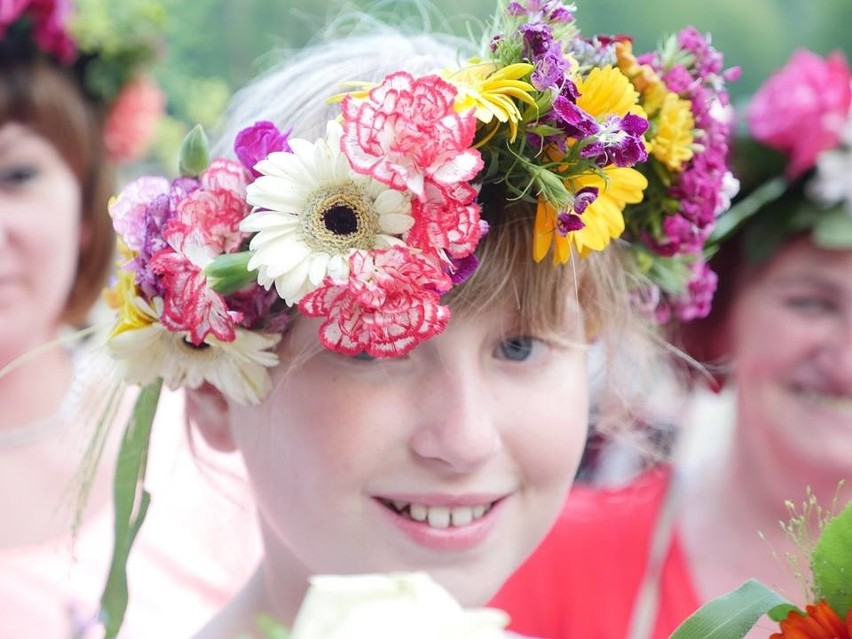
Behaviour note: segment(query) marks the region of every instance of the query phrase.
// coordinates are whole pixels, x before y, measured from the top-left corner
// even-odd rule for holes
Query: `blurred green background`
[[[496,0],[432,0],[428,3],[405,0],[364,1],[310,0],[160,0],[166,7],[167,23],[166,49],[156,75],[168,96],[170,118],[163,126],[151,158],[167,167],[175,165],[175,151],[190,123],[198,122],[213,128],[231,92],[265,68],[273,57],[269,52],[302,46],[330,20],[347,8],[373,8],[399,19],[423,13],[437,29],[478,33],[496,6]],[[712,35],[714,44],[724,53],[726,66],[741,66],[742,78],[730,86],[735,101],[743,99],[773,70],[785,62],[794,49],[804,46],[822,54],[840,48],[852,59],[852,0],[576,0],[578,23],[584,35],[625,33],[634,36],[634,51],[641,52],[654,48],[660,38],[690,24]]]

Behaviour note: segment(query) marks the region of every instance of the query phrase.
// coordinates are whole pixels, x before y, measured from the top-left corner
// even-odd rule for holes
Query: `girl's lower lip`
[[[501,515],[503,505],[505,500],[496,501],[485,515],[467,525],[458,527],[436,528],[430,527],[427,523],[413,520],[392,510],[381,503],[378,499],[374,499],[376,506],[391,523],[417,544],[431,550],[448,551],[459,551],[471,549],[484,542],[496,524],[498,519]]]

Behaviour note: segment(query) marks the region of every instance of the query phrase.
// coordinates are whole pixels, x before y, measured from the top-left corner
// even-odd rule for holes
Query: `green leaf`
[[[852,609],[852,549],[852,502],[850,502],[841,513],[829,521],[823,529],[811,557],[811,566],[814,582],[814,590],[819,598],[824,598],[841,618],[845,618],[847,611]]]
[[[125,429],[120,449],[113,485],[114,517],[114,531],[115,535],[112,558],[106,584],[101,599],[101,617],[105,627],[105,639],[115,639],[123,623],[128,601],[126,566],[132,545],[145,517],[151,496],[143,489],[151,431],[162,385],[162,378],[143,388],[138,397],[132,414]]]
[[[197,177],[206,169],[209,164],[209,145],[207,137],[203,129],[200,125],[196,125],[191,129],[182,142],[180,149],[179,170],[182,177]]]
[[[730,593],[710,601],[705,604],[682,623],[669,639],[742,639],[754,625],[760,617],[777,606],[788,602],[775,592],[760,582],[752,579]]]
[[[835,210],[823,212],[814,226],[812,237],[815,244],[822,248],[833,250],[852,249],[852,216],[841,207]]]
[[[208,279],[208,283],[211,288],[222,295],[229,295],[256,281],[257,277],[256,272],[248,270],[247,266],[252,254],[249,250],[235,253],[222,254],[213,259],[203,270]]]

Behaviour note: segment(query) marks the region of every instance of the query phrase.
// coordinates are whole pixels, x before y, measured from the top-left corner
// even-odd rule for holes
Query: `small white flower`
[[[329,274],[338,282],[348,278],[348,257],[353,251],[387,247],[402,242],[399,237],[413,225],[409,195],[353,171],[346,157],[340,150],[341,127],[336,121],[329,121],[326,137],[314,143],[300,139],[288,140],[293,153],[281,152],[273,153],[254,167],[263,174],[247,188],[247,201],[260,209],[250,214],[240,225],[241,232],[256,233],[249,246],[253,254],[248,264],[249,270],[257,270],[259,284],[267,288],[274,284],[279,295],[291,306],[309,292],[317,288]]]
[[[157,319],[160,313],[137,297],[135,302],[138,309],[150,317],[154,322],[138,329],[126,330],[111,337],[106,344],[117,363],[119,373],[128,382],[145,386],[161,376],[165,385],[174,390],[181,387],[196,388],[206,381],[234,400],[246,404],[258,404],[267,394],[272,386],[267,368],[275,366],[279,360],[272,350],[280,339],[280,335],[264,334],[241,328],[236,328],[236,339],[232,342],[222,342],[210,333],[201,347],[195,347],[188,341],[188,332],[170,332]],[[157,297],[154,303],[162,301]]]
[[[347,576],[325,575],[311,577],[311,585],[295,621],[290,639],[400,639],[503,639],[508,636],[504,629],[509,619],[505,612],[488,608],[464,610],[450,594],[425,573],[393,573]]]
[[[806,187],[808,196],[816,202],[824,206],[832,206],[841,202],[845,202],[847,211],[852,215],[852,149],[843,147],[823,152],[817,157],[816,174]]]

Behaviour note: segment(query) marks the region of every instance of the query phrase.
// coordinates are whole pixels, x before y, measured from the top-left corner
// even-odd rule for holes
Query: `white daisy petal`
[[[291,271],[275,278],[275,286],[279,296],[285,300],[288,305],[292,306],[297,303],[299,299],[309,292],[313,288],[308,286],[307,278],[310,270],[310,260],[303,260],[296,265]]]
[[[270,250],[264,253],[264,262],[266,266],[268,277],[277,278],[296,268],[311,255],[311,249],[303,244],[295,242],[291,242],[288,246],[287,250]],[[260,256],[260,250],[256,255]],[[267,253],[271,255],[267,258]]]
[[[170,332],[158,321],[139,329],[125,331],[111,338],[107,345],[116,361],[120,373],[127,382],[145,385],[162,376],[165,385],[172,389],[184,387],[196,388],[207,380],[225,394],[241,403],[259,403],[270,390],[271,382],[267,369],[277,365],[278,359],[273,349],[280,339],[279,335],[265,334],[241,328],[236,328],[236,339],[232,342],[222,342],[211,335],[205,340],[206,348],[195,348],[188,343],[184,332]]]
[[[413,216],[396,213],[382,215],[380,218],[381,230],[385,233],[393,235],[401,235],[410,229],[414,223]]]
[[[331,257],[328,253],[316,253],[311,259],[311,263],[308,278],[313,285],[318,286],[322,283],[328,273],[328,267]]]

